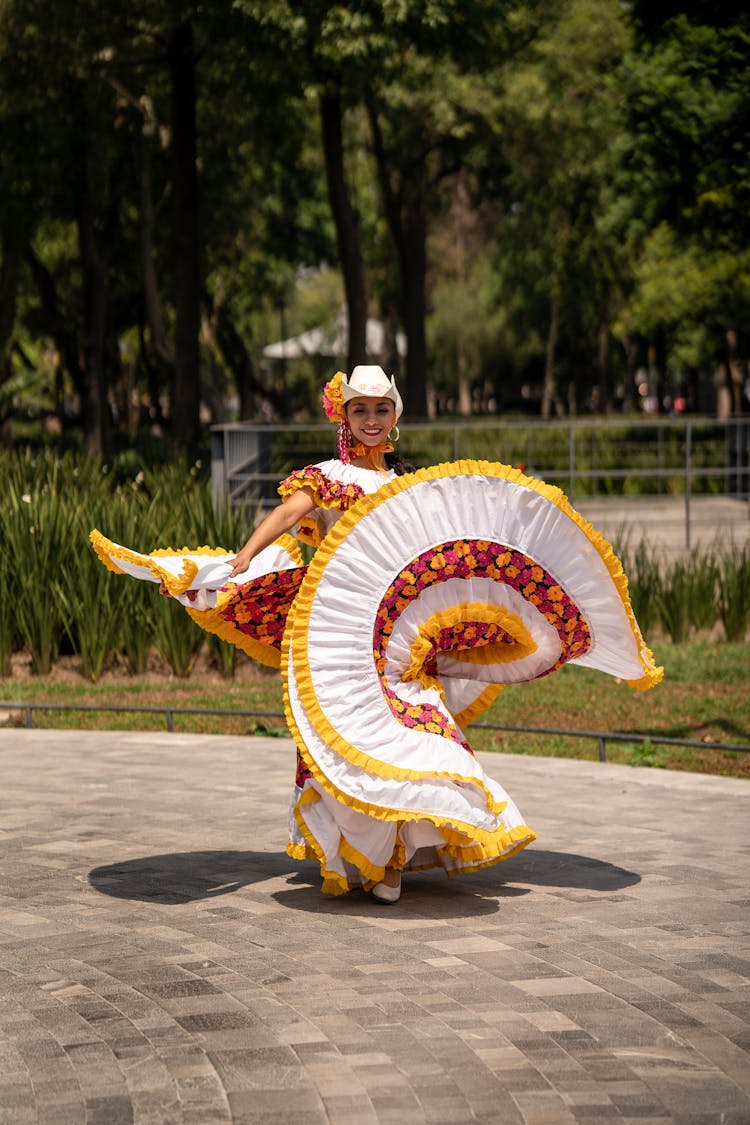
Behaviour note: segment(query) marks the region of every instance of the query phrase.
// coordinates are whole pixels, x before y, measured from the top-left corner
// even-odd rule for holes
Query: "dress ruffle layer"
[[[327,893],[380,882],[388,865],[410,870],[441,865],[449,874],[478,869],[506,858],[535,839],[511,798],[479,765],[461,729],[489,706],[504,685],[546,675],[568,662],[598,669],[646,690],[662,678],[633,618],[621,565],[604,539],[571,507],[562,492],[504,465],[463,460],[392,479],[333,461],[292,474],[279,488],[284,497],[303,487],[311,491],[318,507],[299,536],[324,538],[307,570],[286,541],[262,552],[236,586],[226,582],[226,562],[209,550],[141,556],[93,535],[95,547],[107,566],[161,583],[184,604],[196,622],[271,664],[281,655],[287,717],[300,757],[290,831],[289,854],[319,860]]]

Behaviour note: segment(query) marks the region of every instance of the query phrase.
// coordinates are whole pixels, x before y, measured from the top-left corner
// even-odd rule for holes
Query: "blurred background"
[[[545,420],[602,415],[736,419],[749,412],[748,357],[750,294],[750,19],[744,4],[623,2],[616,0],[386,0],[339,4],[300,0],[214,2],[78,0],[5,0],[0,20],[0,440],[5,445],[47,444],[111,457],[133,449],[144,462],[205,453],[211,424],[320,421],[321,381],[360,361],[378,362],[401,379],[409,419],[447,422],[474,416]]]

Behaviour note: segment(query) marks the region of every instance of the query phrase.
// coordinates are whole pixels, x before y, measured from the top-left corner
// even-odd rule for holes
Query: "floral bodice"
[[[315,546],[319,544],[344,511],[348,510],[362,495],[374,493],[384,484],[394,479],[396,475],[392,470],[381,472],[344,463],[337,459],[331,459],[293,472],[279,484],[278,491],[284,500],[303,487],[314,495],[316,507],[310,515],[301,520],[294,533],[299,540]]]

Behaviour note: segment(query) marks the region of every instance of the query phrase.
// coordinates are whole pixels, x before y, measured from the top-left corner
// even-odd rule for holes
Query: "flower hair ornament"
[[[340,461],[345,464],[349,463],[348,451],[353,439],[346,417],[342,386],[345,376],[343,372],[339,371],[324,385],[322,401],[325,413],[329,420],[334,423],[338,423],[337,441]]]

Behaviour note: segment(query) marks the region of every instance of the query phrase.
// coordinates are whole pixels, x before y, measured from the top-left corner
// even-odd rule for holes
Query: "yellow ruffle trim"
[[[514,661],[534,653],[539,647],[519,616],[503,606],[493,606],[487,603],[472,602],[459,604],[446,610],[437,611],[419,625],[417,636],[410,647],[410,663],[402,675],[402,680],[408,682],[417,680],[427,687],[436,687],[434,678],[424,671],[424,662],[432,652],[435,638],[443,629],[451,629],[462,623],[475,621],[498,625],[515,640],[513,644],[498,643],[457,650],[448,650],[452,659],[471,664],[492,664]]]
[[[284,705],[287,724],[301,756],[312,776],[326,792],[341,804],[379,820],[388,821],[429,821],[439,830],[452,829],[480,843],[490,846],[509,830],[500,824],[497,829],[490,831],[444,815],[409,810],[385,808],[354,797],[338,788],[320,768],[305,744],[294,717],[289,698],[287,677],[285,673],[288,662],[288,641],[282,643],[282,664]],[[492,797],[492,812],[498,816],[505,808],[508,802],[498,802]],[[490,796],[485,786],[475,779],[469,779],[469,783],[473,784]],[[312,839],[300,824],[308,842],[313,846]],[[422,774],[422,778],[435,776],[431,774]],[[309,792],[316,791],[305,789],[303,797]]]
[[[221,613],[221,608],[232,595],[228,593],[218,600],[216,608],[197,610],[190,606],[183,607],[194,622],[206,632],[214,635],[238,648],[248,656],[264,666],[275,668],[280,668],[281,652],[270,644],[264,644],[252,636],[244,633],[224,618]]]
[[[536,839],[536,834],[524,824],[510,829],[504,828],[493,834],[495,844],[487,846],[463,837],[448,825],[440,829],[446,842],[444,846],[436,848],[437,856],[449,855],[462,865],[456,869],[444,868],[438,859],[432,862],[411,866],[405,863],[405,851],[403,843],[397,838],[390,865],[410,871],[443,868],[449,876],[474,872],[501,862],[516,854]],[[351,884],[343,875],[328,868],[323,850],[306,822],[302,811],[304,807],[320,800],[319,794],[313,788],[305,788],[294,809],[294,815],[307,844],[287,844],[287,854],[293,859],[316,859],[320,864],[323,881],[322,893],[340,895],[358,887],[359,883]],[[358,869],[362,876],[364,889],[368,891],[385,877],[385,866],[375,865],[361,853],[352,847],[342,834],[338,850],[340,856]]]
[[[481,778],[447,771],[416,770],[393,766],[373,758],[350,743],[337,732],[323,712],[316,697],[308,664],[299,669],[295,658],[295,672],[300,701],[319,737],[346,761],[376,776],[396,780],[420,782],[433,778],[452,781],[474,786],[484,793],[486,807],[493,815],[499,815],[505,808],[507,802],[498,802]],[[418,819],[424,814],[385,813],[374,806],[361,802],[338,790],[322,772],[309,754],[295,721],[288,695],[288,664],[290,641],[296,631],[297,616],[301,607],[314,596],[315,588],[305,594],[306,578],[296,597],[288,617],[281,648],[281,662],[285,712],[288,724],[307,766],[327,791],[338,800],[370,815],[383,819]],[[435,822],[439,828],[442,822],[439,817]]]
[[[456,723],[462,728],[469,725],[480,715],[488,709],[506,685],[499,683],[487,685],[477,698],[456,715]]]
[[[626,681],[631,686],[646,691],[663,679],[664,667],[656,667],[652,653],[645,643],[632,610],[628,593],[628,582],[620,561],[607,541],[584,517],[574,509],[561,489],[526,475],[516,468],[504,464],[484,461],[461,460],[450,463],[445,463],[399,477],[384,485],[374,493],[363,496],[337,521],[309,566],[303,590],[308,584],[313,591],[304,600],[306,614],[309,617],[314,592],[331,557],[358,522],[392,497],[419,482],[470,475],[501,479],[530,489],[543,497],[570,518],[583,533],[602,558],[618,593],[637,644],[638,654],[644,674],[637,679]],[[307,661],[306,643],[305,650],[299,657],[300,661]]]
[[[301,811],[306,805],[317,803],[320,799],[319,793],[307,786],[303,791],[294,809],[294,817],[307,843],[309,850],[308,857],[313,857],[319,862],[323,879],[322,892],[326,894],[339,895],[346,893],[350,888],[348,881],[343,874],[327,869],[325,854],[306,822]],[[299,849],[301,845],[295,845],[295,849]]]
[[[147,568],[157,580],[163,583],[170,595],[177,596],[186,592],[199,568],[192,559],[186,558],[180,575],[175,575],[161,567],[155,560],[161,557],[178,555],[198,554],[208,556],[226,555],[232,553],[221,548],[200,547],[195,549],[184,548],[176,550],[159,549],[146,556],[115,544],[94,528],[89,535],[92,545],[99,558],[108,569],[115,573],[124,573],[116,564],[116,559],[138,566]]]
[[[180,575],[175,575],[161,567],[156,560],[163,557],[186,555],[197,555],[209,557],[232,555],[234,553],[223,548],[215,548],[204,546],[196,548],[168,549],[158,549],[146,555],[137,553],[125,547],[115,544],[94,528],[89,535],[92,545],[101,562],[113,573],[121,574],[126,573],[116,564],[115,559],[148,569],[158,581],[162,582],[171,596],[176,597],[185,593],[191,588],[191,583],[200,568],[192,559],[186,558]],[[271,545],[279,547],[287,552],[295,566],[299,567],[305,565],[298,545],[291,535],[284,533]],[[238,583],[230,581],[226,585],[236,589]]]

